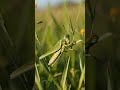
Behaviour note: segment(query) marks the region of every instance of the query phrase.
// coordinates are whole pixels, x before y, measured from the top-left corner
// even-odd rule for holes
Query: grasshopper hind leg
[[[61,55],[61,49],[56,52],[54,54],[51,58],[48,64],[48,66],[51,66],[52,67]]]

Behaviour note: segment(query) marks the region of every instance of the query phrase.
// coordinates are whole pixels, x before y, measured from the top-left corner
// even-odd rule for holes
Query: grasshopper
[[[63,53],[64,52],[68,51],[69,50],[74,50],[72,47],[76,44],[82,41],[83,40],[73,41],[75,40],[70,41],[70,35],[69,34],[65,34],[64,37],[64,39],[59,41],[53,48],[52,50],[47,52],[39,57],[40,60],[53,53],[54,53],[50,60],[49,61],[48,65],[51,66],[55,65],[54,64]]]

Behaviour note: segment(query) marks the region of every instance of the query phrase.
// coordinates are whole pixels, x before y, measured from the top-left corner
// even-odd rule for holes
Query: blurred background
[[[37,4],[37,8],[41,9],[45,9],[48,5],[48,3],[52,6],[58,6],[59,4],[63,4],[65,0],[35,0],[36,4]],[[76,3],[77,4],[83,1],[84,0],[67,0],[68,3]]]

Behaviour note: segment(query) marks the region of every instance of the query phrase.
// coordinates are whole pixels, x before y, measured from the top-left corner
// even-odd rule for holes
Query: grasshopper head
[[[70,35],[66,34],[64,35],[64,39],[66,43],[70,43]]]
[[[70,35],[66,34],[64,35],[64,39],[68,38],[69,39],[70,39]]]

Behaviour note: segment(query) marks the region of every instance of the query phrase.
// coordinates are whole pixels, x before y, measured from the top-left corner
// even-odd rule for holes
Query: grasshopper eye
[[[65,34],[64,37],[64,39],[70,39],[70,36],[67,34]]]
[[[70,43],[70,36],[67,34],[65,34],[64,39],[67,45],[68,44]]]

